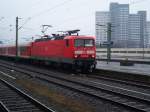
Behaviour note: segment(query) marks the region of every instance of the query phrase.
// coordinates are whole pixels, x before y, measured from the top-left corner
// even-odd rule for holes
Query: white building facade
[[[141,31],[140,24],[140,15],[138,14],[130,14],[129,17],[129,33],[128,44],[128,48],[140,48],[140,43],[141,45],[140,38],[140,29]]]
[[[126,48],[127,46],[129,34],[128,31],[129,31],[128,27],[129,29],[129,4],[125,4],[111,3],[110,6],[110,17],[112,25],[112,36],[111,38],[113,39],[111,39],[114,43],[113,47],[121,47]]]
[[[140,42],[140,48],[146,48],[147,46],[147,40],[148,42],[147,38],[148,40],[147,36],[146,25],[147,19],[147,15],[146,11],[138,11],[138,13],[140,16],[140,40],[141,44]]]
[[[147,25],[147,12],[145,11],[138,11],[138,13],[136,14],[130,14],[129,11],[129,4],[110,3],[110,11],[108,12],[103,11],[99,12],[96,12],[96,41],[97,45],[101,45],[100,44],[107,41],[107,23],[111,23],[111,40],[113,43],[112,47],[117,48],[147,48],[149,44],[149,31],[150,33],[149,27],[149,23],[147,27],[146,23]]]
[[[96,21],[95,19],[96,23],[96,27],[95,25],[96,31],[96,43],[98,46],[103,44],[103,43],[107,41],[107,25],[110,21],[110,13],[109,12],[99,11],[97,12],[96,13],[96,18],[95,16]]]
[[[150,21],[147,21],[147,25],[146,23],[147,27],[147,30],[146,28],[148,41],[147,43],[147,47],[150,48]]]

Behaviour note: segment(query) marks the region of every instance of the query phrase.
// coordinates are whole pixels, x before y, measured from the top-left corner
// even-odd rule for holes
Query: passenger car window
[[[69,40],[67,38],[66,43],[66,47],[69,47]]]

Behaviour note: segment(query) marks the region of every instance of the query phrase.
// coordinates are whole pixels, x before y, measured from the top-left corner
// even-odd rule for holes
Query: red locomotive
[[[29,59],[35,61],[42,61],[48,63],[56,63],[60,65],[71,65],[72,68],[76,70],[80,69],[81,70],[87,71],[92,71],[95,69],[96,63],[95,59],[96,55],[95,38],[96,37],[88,36],[79,36],[78,33],[79,30],[74,30],[70,31],[66,31],[68,32],[65,34],[60,35],[56,34],[52,34],[52,36],[48,36],[45,38],[37,39],[33,42],[26,45],[19,46],[18,52],[19,54],[19,59]],[[16,49],[15,46],[10,46],[12,47],[0,47],[0,55],[3,56],[11,57],[15,58]],[[72,35],[75,34],[76,32],[76,35]]]

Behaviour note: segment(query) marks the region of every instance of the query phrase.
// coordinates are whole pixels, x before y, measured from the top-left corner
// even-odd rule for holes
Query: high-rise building
[[[125,47],[123,48],[127,47],[128,40],[129,34],[128,36],[128,31],[129,29],[128,28],[129,24],[128,26],[129,22],[129,4],[125,4],[111,3],[110,6],[110,17],[112,25],[112,37],[111,37],[114,44],[113,46],[116,47]]]
[[[147,21],[146,25],[147,27],[146,26],[147,36],[148,42],[147,43],[147,47],[150,48],[150,21]]]
[[[129,14],[129,4],[123,4],[115,3],[111,3],[110,6],[110,11],[108,12],[96,12],[96,24],[102,25],[106,25],[109,21],[110,22],[112,26],[111,29],[111,41],[113,41],[113,47],[120,48],[146,48],[148,45],[149,39],[148,35],[149,36],[147,29],[146,30],[147,15],[146,11],[138,11],[138,13],[136,14]],[[96,41],[99,46],[100,43],[104,43],[102,42],[107,41],[107,27],[100,26],[96,25],[96,37],[97,37]],[[148,26],[147,26],[148,28],[150,27]]]
[[[141,48],[146,47],[147,47],[147,39],[146,28],[146,24],[147,18],[146,20],[147,16],[146,11],[138,11],[138,13],[140,16],[140,46]]]
[[[140,24],[140,15],[138,14],[130,14],[129,17],[129,33],[128,44],[128,48],[139,48],[140,46],[140,29],[141,31]]]
[[[96,13],[96,19],[95,17],[96,21],[96,28],[95,26],[96,30],[96,43],[99,47],[100,44],[104,44],[102,43],[107,41],[107,23],[110,22],[110,14],[111,13],[107,12],[102,11],[104,12],[100,11],[99,11],[97,12]]]

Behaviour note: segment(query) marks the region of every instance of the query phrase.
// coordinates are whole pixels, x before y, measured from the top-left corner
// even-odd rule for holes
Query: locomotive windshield
[[[92,39],[76,39],[75,42],[75,47],[90,47],[94,46],[94,40]]]

